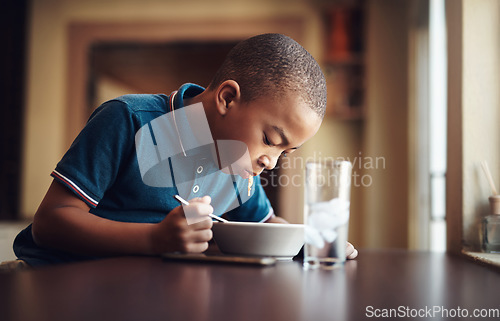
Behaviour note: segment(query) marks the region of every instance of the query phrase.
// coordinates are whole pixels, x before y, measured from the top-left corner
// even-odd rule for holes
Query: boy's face
[[[219,119],[219,123],[212,130],[213,138],[219,140],[236,140],[245,143],[249,151],[251,164],[245,164],[240,175],[245,179],[247,175],[258,175],[265,169],[269,170],[275,167],[280,156],[284,153],[292,153],[314,135],[318,130],[321,124],[321,118],[295,94],[293,93],[277,99],[271,99],[262,98],[248,102],[241,102],[233,101],[224,116]]]

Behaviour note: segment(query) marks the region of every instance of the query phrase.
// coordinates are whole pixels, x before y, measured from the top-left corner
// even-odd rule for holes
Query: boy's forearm
[[[76,207],[61,207],[50,210],[50,214],[41,209],[35,216],[33,227],[33,234],[36,243],[41,246],[53,248],[73,253],[94,256],[102,256],[132,254],[146,255],[153,254],[151,236],[152,230],[155,224],[141,223],[130,223],[113,221],[99,217]]]

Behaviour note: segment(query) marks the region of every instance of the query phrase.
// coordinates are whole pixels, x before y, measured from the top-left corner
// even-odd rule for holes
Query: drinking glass
[[[346,251],[350,210],[350,196],[352,164],[347,161],[332,160],[325,162],[307,162],[305,170],[305,202],[304,217],[305,231],[304,268],[333,268],[342,265],[346,259]]]

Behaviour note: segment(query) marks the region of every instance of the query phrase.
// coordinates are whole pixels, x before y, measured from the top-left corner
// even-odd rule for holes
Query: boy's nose
[[[263,156],[259,157],[259,165],[265,169],[267,170],[271,170],[276,166],[278,159],[278,157],[274,157],[266,155],[261,155]]]

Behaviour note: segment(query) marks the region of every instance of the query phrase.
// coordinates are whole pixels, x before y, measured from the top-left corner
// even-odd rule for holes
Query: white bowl
[[[300,224],[259,223],[241,222],[228,222],[226,223],[214,222],[212,229],[215,241],[221,251],[226,254],[260,256],[270,256],[278,258],[287,259],[297,255],[304,243],[304,226]]]

